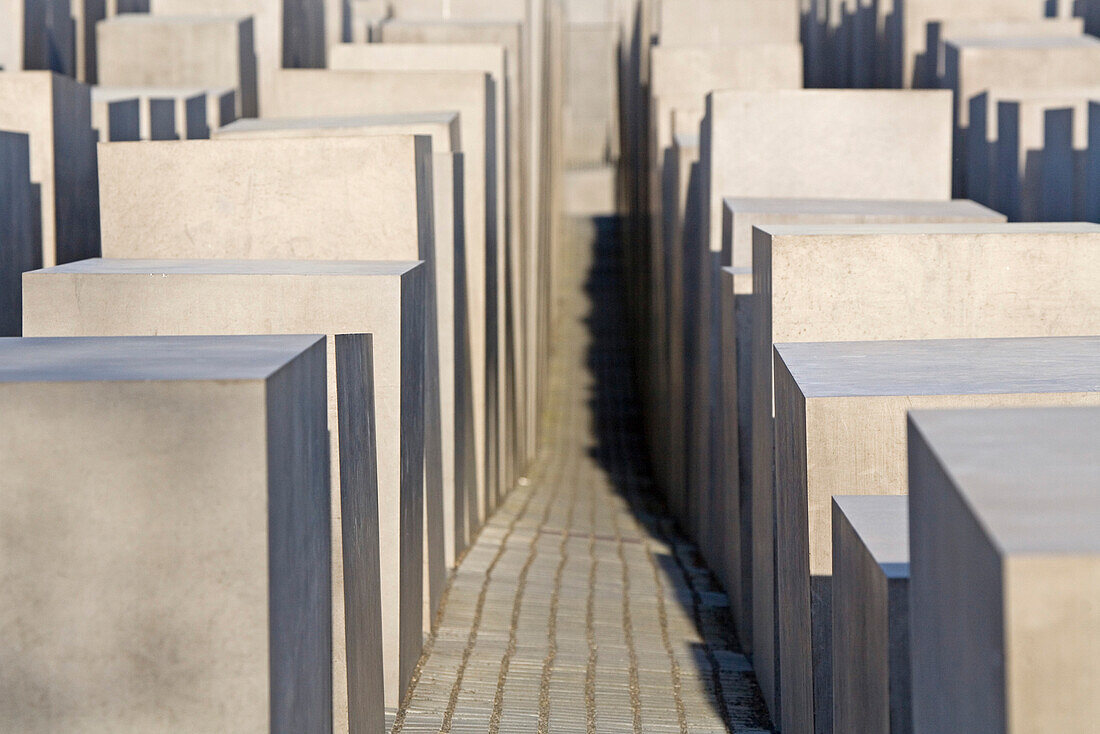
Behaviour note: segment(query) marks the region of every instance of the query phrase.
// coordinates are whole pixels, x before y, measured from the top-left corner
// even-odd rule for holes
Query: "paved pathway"
[[[617,287],[612,228],[609,220],[595,226],[578,222],[569,249],[563,255],[558,327],[552,360],[549,405],[544,420],[543,449],[528,476],[493,516],[453,576],[436,633],[429,642],[405,704],[393,722],[392,732],[510,732],[601,732],[770,732],[754,676],[729,629],[727,602],[691,546],[676,535],[650,496]]]

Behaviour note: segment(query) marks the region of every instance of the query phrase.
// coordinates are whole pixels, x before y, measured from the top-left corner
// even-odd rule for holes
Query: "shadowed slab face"
[[[24,276],[24,332],[30,335],[85,336],[91,335],[325,333],[333,343],[338,334],[372,334],[373,370],[350,388],[359,408],[369,397],[370,380],[376,431],[362,442],[376,449],[378,499],[361,502],[368,515],[341,515],[341,491],[358,496],[372,488],[342,484],[338,388],[342,375],[334,347],[330,348],[328,412],[332,442],[332,502],[334,527],[343,522],[372,534],[377,526],[381,579],[381,628],[348,628],[349,641],[356,633],[381,644],[387,702],[396,705],[419,656],[422,634],[424,459],[424,378],[426,306],[424,265],[414,262],[212,260],[89,260]],[[347,716],[340,706],[350,687],[344,679],[343,619],[337,614],[333,651],[337,691],[336,716]],[[341,534],[333,534],[334,569],[340,569],[344,556]],[[332,591],[338,610],[344,597],[344,575],[336,573]],[[360,671],[367,686],[378,685],[379,665]],[[378,603],[370,596],[355,601],[365,607]],[[378,574],[377,569],[367,568],[362,573]]]
[[[0,454],[8,468],[0,482],[5,511],[0,518],[0,574],[12,594],[0,602],[0,622],[19,641],[0,652],[0,693],[6,725],[24,732],[75,731],[325,731],[331,719],[328,471],[323,337],[311,336],[0,340],[0,403],[10,420],[0,432]]]
[[[909,660],[908,599],[909,571],[908,498],[896,496],[834,497],[833,499],[833,550],[836,564],[833,591],[833,731],[887,731],[896,734],[912,733]]]
[[[1022,730],[1052,725],[1062,730],[1087,730],[1100,712],[1093,695],[1100,673],[1091,643],[1100,624],[1094,602],[1100,571],[1100,552],[1095,531],[1100,515],[1095,481],[1100,472],[1096,447],[1100,434],[1100,408],[1046,408],[1027,410],[916,412],[910,417],[910,485],[911,497],[913,680],[914,726],[922,732],[930,727],[979,733]]]

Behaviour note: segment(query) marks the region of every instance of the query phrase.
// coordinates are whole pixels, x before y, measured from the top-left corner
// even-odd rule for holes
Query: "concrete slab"
[[[772,659],[760,656],[762,632],[776,625],[771,581],[775,564],[768,560],[775,507],[772,502],[773,442],[771,345],[785,342],[1058,336],[1090,334],[1100,328],[1096,280],[1100,275],[1100,227],[1084,224],[878,224],[868,225],[759,226],[754,233],[754,294],[759,296],[754,309],[753,346],[753,445],[754,641],[758,671]],[[806,677],[784,665],[781,669],[783,722],[810,721],[814,710],[813,685]],[[788,645],[795,631],[779,627],[780,644]],[[788,603],[790,594],[779,584],[779,604]],[[913,318],[913,303],[922,304],[921,318]],[[800,614],[783,618],[793,626]],[[1021,296],[1020,283],[1027,283],[1026,297]],[[776,415],[776,425],[788,417]]]
[[[22,326],[21,273],[41,267],[42,253],[40,238],[39,191],[30,178],[30,143],[28,134],[0,131],[0,336],[20,336]]]
[[[494,205],[497,241],[511,253],[511,257],[501,257],[494,267],[497,274],[497,313],[506,314],[506,303],[520,304],[519,294],[525,291],[520,281],[519,222],[520,203],[518,183],[521,179],[519,138],[521,133],[518,73],[509,68],[516,63],[516,57],[501,45],[464,43],[396,43],[388,42],[379,44],[340,44],[331,50],[330,67],[337,70],[362,71],[475,71],[488,74],[497,100],[502,102],[495,107],[495,149],[502,152],[496,158],[495,178],[498,183]],[[510,384],[521,372],[519,364],[508,364],[498,372],[498,420],[503,428],[516,417],[513,401],[523,405],[524,384]],[[499,318],[497,338],[502,347],[501,356],[520,355],[521,335],[513,331],[509,334],[507,318]],[[497,469],[500,473],[502,489],[511,487],[514,470],[515,446],[501,446]],[[511,442],[512,429],[502,429],[502,437]],[[517,325],[523,323],[521,318],[513,321]],[[517,419],[527,421],[525,414]],[[508,25],[516,33],[518,42],[518,30]]]
[[[878,14],[879,18],[881,58],[878,86],[909,88],[915,86],[920,68],[927,57],[929,33],[936,35],[936,27],[938,23],[977,20],[995,20],[1004,22],[1016,20],[1037,21],[1046,15],[1044,4],[1026,0],[972,0],[963,4],[947,0],[907,0],[903,3],[891,3],[879,6]]]
[[[742,604],[731,607],[740,641],[751,651],[752,543],[751,504],[752,500],[751,427],[752,405],[751,357],[752,351],[752,231],[755,226],[804,223],[977,222],[1004,222],[1004,216],[972,202],[961,200],[939,202],[882,200],[726,198],[723,202],[723,239],[717,267],[725,271],[709,324],[721,330],[708,357],[716,362],[713,369],[720,378],[706,386],[710,405],[721,406],[715,417],[710,446],[722,456],[724,468],[701,507],[727,506],[728,510],[720,532],[715,527],[710,543],[725,556],[725,586],[731,597],[739,597]],[[731,524],[733,504],[742,507],[735,524]],[[739,457],[735,466],[731,457]]]
[[[970,102],[973,97],[988,89],[1008,86],[1035,89],[1059,87],[1100,85],[1100,40],[1090,36],[1073,37],[957,39],[946,43],[945,87],[955,92],[955,123],[954,143],[956,158],[961,163],[955,167],[953,190],[959,195],[966,190],[965,168],[962,164],[970,154],[967,148]]]
[[[911,409],[1063,405],[1100,405],[1100,391],[1095,366],[1100,358],[1100,338],[1066,338],[884,341],[777,344],[775,348],[776,562],[780,605],[784,609],[780,640],[785,695],[808,683],[815,699],[815,720],[793,720],[800,726],[817,724],[820,716],[834,721],[840,710],[833,705],[831,664],[839,650],[830,634],[840,616],[834,613],[831,498],[838,495],[893,495],[907,492],[905,415]]]
[[[114,260],[94,259],[24,275],[24,334],[38,336],[295,333],[327,333],[333,354],[336,334],[372,334],[373,374],[345,394],[338,394],[339,365],[329,357],[328,404],[334,525],[348,519],[344,534],[333,534],[333,681],[333,715],[338,730],[355,729],[365,709],[358,707],[359,695],[378,672],[376,666],[354,670],[346,661],[347,651],[373,637],[381,639],[386,706],[396,706],[418,661],[422,642],[424,451],[425,268],[414,262],[230,260]],[[382,627],[353,626],[376,600],[368,596],[354,599],[354,609],[342,606],[349,588],[360,583],[342,563],[370,564],[370,557],[353,559],[351,541],[363,527],[368,535],[374,522],[378,524]],[[375,439],[363,438],[350,445],[339,444],[342,401],[350,400],[353,411],[373,385]],[[372,514],[359,525],[341,509],[343,501],[364,502]],[[370,479],[372,449],[377,463],[377,499],[373,502],[361,483]]]
[[[299,117],[386,114],[433,111],[459,111],[461,122],[464,181],[463,190],[466,201],[467,291],[471,329],[470,334],[473,365],[473,395],[471,403],[475,412],[475,434],[486,475],[478,477],[478,486],[486,488],[486,503],[497,497],[497,479],[490,468],[496,465],[495,454],[490,462],[489,449],[497,445],[496,424],[489,420],[498,411],[496,398],[498,343],[495,339],[498,312],[489,309],[497,300],[497,228],[488,224],[496,221],[496,212],[489,207],[497,201],[495,108],[496,102],[488,75],[477,72],[379,72],[284,70],[277,75],[277,94],[267,110],[274,117]],[[479,355],[486,355],[483,368],[478,364]]]
[[[799,6],[793,2],[774,2],[762,3],[751,0],[683,0],[679,2],[665,2],[660,4],[657,26],[657,31],[661,46],[720,45],[775,42],[784,43],[799,42]]]
[[[96,192],[96,153],[90,117],[89,88],[69,78],[47,71],[12,72],[0,73],[0,129],[30,135],[31,177],[40,197],[42,263],[47,266],[98,256],[100,243],[99,207]]]
[[[97,86],[92,88],[92,125],[98,132],[99,142],[116,142],[142,140],[176,140],[209,138],[221,126],[236,120],[236,90],[228,88],[206,90],[201,89],[140,87],[113,87]]]
[[[1094,603],[1098,561],[1095,528],[1099,522],[1095,479],[1100,473],[1096,445],[1100,432],[1100,409],[1047,408],[1024,410],[915,412],[910,419],[911,640],[914,729],[988,733],[1047,727],[1068,731],[1089,729],[1100,711],[1093,695],[1100,673],[1092,642],[1100,625]]]
[[[834,692],[833,731],[912,733],[911,684],[909,645],[909,533],[908,498],[893,496],[835,496],[832,504],[834,573],[833,596],[833,688]]]
[[[4,628],[17,633],[5,651],[0,696],[7,726],[28,732],[68,730],[107,731],[325,730],[330,727],[329,649],[331,624],[328,541],[330,536],[323,338],[314,336],[122,339],[0,339],[0,405],[11,420],[0,433],[0,453],[7,468],[0,484],[5,511],[0,520],[0,570],[10,591],[0,608]]]
[[[97,24],[98,82],[108,86],[231,88],[238,91],[237,116],[255,117],[258,113],[257,70],[253,18],[219,15],[160,16],[134,13],[118,15]]]
[[[342,13],[334,12],[330,2],[323,0],[298,0],[291,4],[262,0],[148,0],[147,8],[153,15],[170,17],[193,16],[252,17],[254,21],[253,30],[253,43],[256,60],[256,84],[259,102],[259,112],[266,116],[270,113],[263,105],[266,97],[270,95],[275,76],[280,68],[324,68],[327,44],[336,40],[326,41],[326,37],[336,27],[335,19],[342,17]]]

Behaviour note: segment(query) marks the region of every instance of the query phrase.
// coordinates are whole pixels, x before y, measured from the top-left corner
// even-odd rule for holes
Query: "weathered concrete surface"
[[[386,704],[396,706],[419,656],[422,640],[424,458],[425,310],[426,271],[422,265],[407,262],[230,260],[94,260],[24,275],[24,334],[55,336],[177,334],[325,333],[332,339],[339,334],[372,334],[375,440],[362,439],[363,452],[374,448],[377,462],[377,500],[372,504],[368,488],[346,484],[363,478],[344,474],[343,453],[339,450],[338,363],[329,358],[329,422],[332,441],[332,482],[334,525],[346,518],[353,538],[357,526],[369,533],[378,525],[381,578],[381,630],[347,626],[348,634],[381,635]],[[344,616],[357,615],[378,600],[370,595],[354,601],[361,608],[343,609],[346,587],[340,567],[346,551],[341,534],[333,534],[334,661],[334,714],[338,729],[357,693],[369,689],[379,666],[359,668],[360,681],[344,677]],[[345,495],[371,512],[367,517],[348,516],[340,508]],[[347,396],[354,400],[368,399],[362,382]],[[351,725],[355,727],[364,708],[351,708]],[[366,640],[349,637],[352,647]]]
[[[8,420],[0,432],[0,453],[7,467],[0,482],[4,511],[0,518],[0,575],[9,591],[0,607],[0,621],[11,634],[2,654],[0,695],[6,728],[26,732],[81,731],[324,731],[330,728],[329,508],[323,337],[262,337],[129,339],[0,339],[0,403]]]
[[[881,341],[775,344],[776,565],[781,609],[781,666],[785,681],[812,680],[817,730],[824,731],[838,712],[832,705],[830,666],[837,651],[830,634],[837,617],[832,611],[833,577],[831,498],[838,495],[893,495],[907,492],[905,414],[911,409],[1061,405],[1100,405],[1095,366],[1100,359],[1100,338],[1065,338]],[[810,725],[810,721],[796,720],[797,726]],[[1057,290],[1052,288],[1051,298],[1057,301]]]
[[[1095,604],[1098,571],[1096,478],[1100,473],[1096,446],[1100,433],[1100,409],[1045,408],[1024,410],[917,412],[910,417],[910,468],[911,608],[914,726],[916,731],[966,731],[981,734],[1051,728],[1066,731],[1088,731],[1100,714],[1094,692],[1100,680],[1100,664],[1092,646],[1100,625]]]
[[[662,46],[715,45],[731,45],[740,43],[799,42],[799,8],[795,2],[759,2],[755,0],[682,0],[678,2],[665,2],[660,4],[656,30]]]
[[[911,734],[912,728],[910,655],[909,650],[909,537],[908,498],[895,496],[835,496],[832,503],[834,572],[833,599],[833,730],[837,732],[881,732],[885,734]]]

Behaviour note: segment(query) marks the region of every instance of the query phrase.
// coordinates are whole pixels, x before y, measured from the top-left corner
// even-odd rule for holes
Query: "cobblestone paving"
[[[532,468],[491,519],[452,577],[438,624],[401,711],[388,717],[393,733],[448,732],[589,732],[770,732],[755,678],[730,629],[726,597],[716,586],[691,545],[677,535],[650,494],[619,303],[611,221],[575,222],[569,250],[560,258],[563,268],[548,409],[544,417],[543,450]]]

